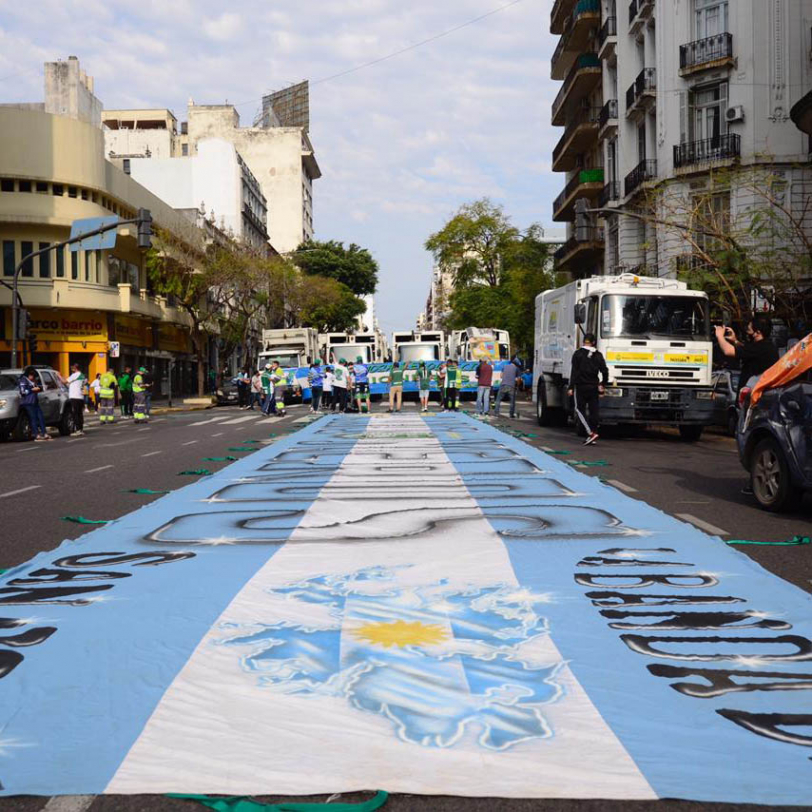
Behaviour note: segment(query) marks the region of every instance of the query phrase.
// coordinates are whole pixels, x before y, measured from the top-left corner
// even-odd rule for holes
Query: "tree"
[[[313,241],[306,241],[291,256],[292,261],[308,276],[319,276],[333,279],[347,287],[352,293],[359,296],[374,293],[377,287],[379,266],[369,251],[353,243],[346,249],[342,242],[332,241],[321,242]]]
[[[478,284],[485,284],[496,288],[502,281],[505,255],[520,237],[520,232],[513,226],[501,207],[492,203],[487,197],[472,203],[463,205],[441,230],[429,236],[424,247],[433,254],[437,263],[443,268],[453,268],[455,272],[455,286],[460,287]]]

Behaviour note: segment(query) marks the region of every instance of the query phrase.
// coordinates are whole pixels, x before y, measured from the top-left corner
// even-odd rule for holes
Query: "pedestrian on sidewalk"
[[[133,397],[132,380],[133,382],[132,369],[130,366],[125,366],[124,371],[118,380],[121,408],[121,416],[125,419],[133,416]]]
[[[432,374],[427,367],[425,362],[421,361],[418,367],[417,378],[421,411],[426,414],[429,410],[428,406]]]
[[[115,417],[115,397],[117,384],[117,380],[113,372],[108,369],[100,376],[99,398],[100,396],[99,417],[100,425],[110,424],[114,423]]]
[[[583,340],[583,346],[573,354],[568,395],[574,398],[576,425],[580,423],[587,435],[584,445],[594,444],[599,438],[598,430],[600,421],[599,398],[603,395],[608,384],[608,369],[604,357],[596,348],[596,336],[592,333],[585,333]]]
[[[335,378],[332,365],[327,365],[325,371],[323,386],[323,403],[325,411],[335,411],[334,386],[334,382]]]
[[[400,362],[394,362],[388,378],[389,390],[389,412],[400,412],[402,404],[403,383],[404,373],[400,366]]]
[[[497,396],[494,409],[496,417],[500,417],[500,409],[501,403],[504,398],[509,398],[510,408],[509,412],[510,418],[516,417],[516,390],[520,369],[515,359],[505,365],[502,371],[499,390]]]
[[[145,367],[141,366],[133,379],[133,391],[134,403],[133,410],[134,422],[137,424],[149,421],[149,414],[147,411],[147,386],[146,375],[147,371]]]
[[[251,390],[250,409],[253,411],[255,403],[257,406],[261,412],[264,399],[264,393],[262,383],[262,376],[259,370],[254,370],[251,380]]]
[[[343,413],[346,409],[347,397],[347,389],[349,382],[349,373],[346,360],[341,358],[338,363],[333,365],[333,376],[334,374],[333,389],[334,405],[337,405],[339,412]]]
[[[440,399],[441,411],[443,412],[447,411],[446,404],[446,392],[447,370],[447,366],[446,362],[441,362],[437,372],[437,384],[440,395]]]
[[[493,378],[493,368],[488,358],[483,358],[478,365],[476,372],[476,377],[478,382],[476,406],[478,414],[485,416],[489,415],[490,407],[490,397]]]
[[[100,397],[99,391],[101,386],[100,381],[101,373],[97,373],[95,378],[89,385],[91,396],[91,401],[93,410],[98,413]]]
[[[370,398],[369,377],[368,379],[369,371],[368,367],[364,362],[362,356],[357,356],[356,362],[354,366],[355,380],[355,387],[357,395],[357,404],[359,412],[364,413],[369,413],[371,411]]]
[[[84,410],[85,406],[84,389],[87,381],[86,376],[82,373],[78,363],[74,363],[71,368],[71,374],[67,380],[69,396],[69,406],[73,415],[74,429],[72,436],[84,436]]]
[[[238,390],[238,406],[242,409],[249,409],[249,399],[251,379],[248,368],[244,367],[240,372],[238,376],[237,388]]]
[[[454,359],[448,359],[447,363],[445,379],[445,411],[459,411],[459,393],[462,381],[462,374]]]
[[[346,411],[356,413],[359,411],[355,401],[356,385],[356,379],[354,362],[350,361],[347,363],[348,375],[348,383],[347,392]]]
[[[35,441],[47,441],[51,439],[47,432],[43,412],[39,400],[39,394],[43,391],[38,379],[35,367],[29,366],[24,371],[18,382],[18,387],[20,394],[20,404],[27,414],[32,435]]]
[[[310,364],[308,374],[308,384],[311,391],[311,412],[317,413],[320,409],[321,401],[324,389],[324,373],[321,366],[321,359],[317,358],[315,362]]]

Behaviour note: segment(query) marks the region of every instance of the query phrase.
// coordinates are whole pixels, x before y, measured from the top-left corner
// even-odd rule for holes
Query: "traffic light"
[[[589,213],[589,200],[586,198],[579,198],[575,203],[575,239],[579,242],[585,242],[590,240],[592,236],[592,225]]]
[[[37,352],[38,346],[37,336],[34,334],[30,334],[28,337],[28,347],[30,355],[33,357],[33,354]]]
[[[152,238],[152,219],[150,210],[143,208],[139,208],[137,216],[138,221],[137,228],[137,243],[139,248],[144,249],[150,249],[152,246],[151,236]]]
[[[16,340],[25,340],[28,335],[30,319],[30,316],[27,310],[23,308],[19,308],[18,312],[17,331]]]

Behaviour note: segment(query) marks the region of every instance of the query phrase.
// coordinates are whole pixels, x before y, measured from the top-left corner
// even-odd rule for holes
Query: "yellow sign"
[[[653,353],[633,352],[627,352],[609,351],[607,354],[607,361],[626,362],[650,362],[654,361],[654,357]]]
[[[184,353],[190,352],[190,339],[188,331],[173,324],[160,323],[158,329],[158,346],[160,350]]]
[[[703,364],[707,363],[707,356],[704,352],[697,354],[665,354],[665,361],[668,363],[693,364]]]
[[[105,313],[97,313],[92,311],[70,310],[51,310],[34,308],[28,311],[31,318],[30,332],[40,339],[55,341],[73,342],[80,341],[106,341],[108,336],[107,331],[107,317]],[[11,307],[6,310],[6,335],[12,335],[12,316]]]
[[[151,348],[153,344],[152,327],[151,322],[132,317],[117,315],[115,319],[116,339],[120,344],[124,345],[147,348]]]

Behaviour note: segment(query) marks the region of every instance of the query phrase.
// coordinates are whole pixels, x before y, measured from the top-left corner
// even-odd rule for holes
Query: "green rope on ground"
[[[386,802],[388,798],[388,793],[379,790],[374,797],[366,801],[357,803],[320,803],[284,802],[277,804],[265,804],[254,800],[247,796],[226,798],[214,798],[206,795],[178,794],[171,793],[166,797],[196,801],[218,812],[372,812],[381,808]]]
[[[160,495],[172,492],[168,490],[154,490],[142,488],[138,488],[134,489],[125,490],[124,492],[136,494],[151,495]]]
[[[225,456],[223,457],[209,457],[203,458],[203,461],[235,461],[239,458],[232,456]]]
[[[250,443],[259,443],[263,441],[256,439],[249,439],[243,441],[243,444]]]
[[[587,461],[567,460],[566,462],[572,466],[581,467],[606,467],[612,464],[604,460],[594,461]]]
[[[812,539],[809,537],[797,535],[787,541],[772,542],[745,540],[727,540],[725,544],[734,545],[745,545],[768,546],[791,546],[808,545],[812,543]]]
[[[200,469],[188,470],[179,472],[178,475],[188,475],[195,476],[212,475],[212,472],[205,468]]]
[[[249,447],[248,448],[244,447],[230,447],[226,450],[234,452],[252,452],[256,450],[255,448]]]
[[[526,433],[522,435],[525,437],[532,438],[536,438],[537,436],[537,434],[533,433]]]
[[[8,572],[8,569],[0,569],[0,575],[4,574],[4,573]]]
[[[572,453],[570,451],[562,450],[552,450],[544,452],[550,455],[557,456],[568,456]]]
[[[82,516],[62,516],[61,520],[69,521],[75,523],[86,525],[103,525],[108,523],[112,520],[94,520],[88,519]]]

